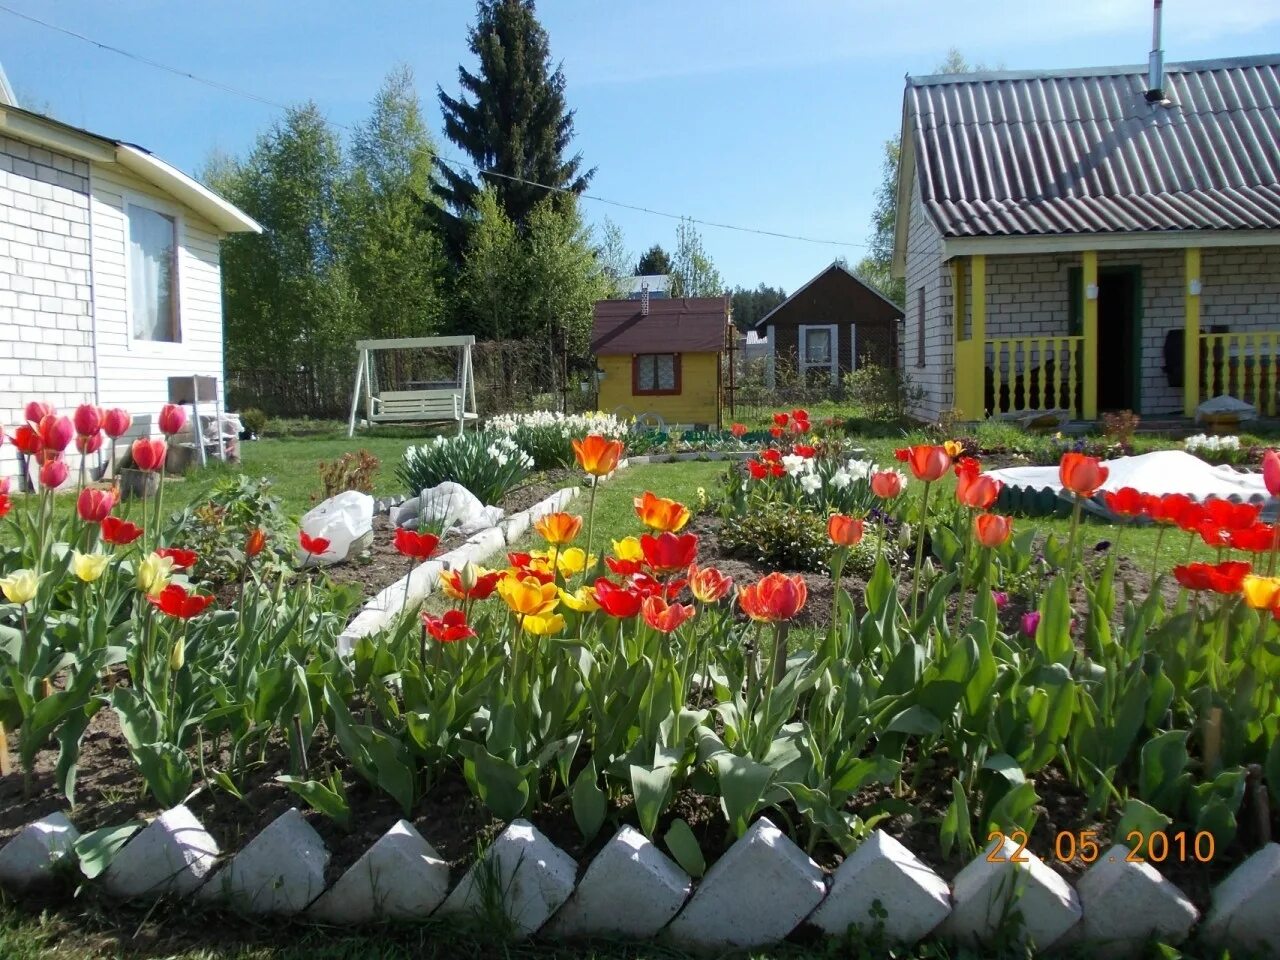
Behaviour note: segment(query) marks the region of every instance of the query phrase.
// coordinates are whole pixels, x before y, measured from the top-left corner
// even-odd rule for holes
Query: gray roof
[[[1146,66],[1043,72],[999,72],[907,78],[905,121],[915,147],[914,161],[924,206],[946,237],[1149,231],[1280,229],[1280,55],[1263,56],[1166,65],[1165,103],[1146,101]]]
[[[19,106],[15,93],[7,77],[3,68],[3,64],[0,64],[0,106]]]

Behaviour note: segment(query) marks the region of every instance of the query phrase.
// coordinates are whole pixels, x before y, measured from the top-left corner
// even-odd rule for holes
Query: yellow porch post
[[[953,261],[953,300],[955,336],[957,340],[955,378],[955,404],[964,419],[974,421],[985,419],[985,255],[978,254],[969,258],[968,265]],[[968,337],[961,343],[960,336],[963,331],[966,299],[969,307],[971,319]]]
[[[1084,339],[1083,348],[1083,382],[1082,415],[1085,421],[1097,420],[1098,311],[1098,268],[1096,250],[1083,251],[1082,268],[1082,295],[1083,313],[1082,334]]]
[[[1199,248],[1186,248],[1185,253],[1184,296],[1185,328],[1184,357],[1184,416],[1194,417],[1199,404],[1200,372],[1201,266],[1201,252]]]
[[[964,286],[966,281],[963,257],[955,257],[950,262],[950,271],[952,303],[953,377],[953,407],[961,411],[965,417],[969,406],[968,383],[971,374],[971,357],[970,342],[964,336],[964,325],[963,314],[965,294]]]

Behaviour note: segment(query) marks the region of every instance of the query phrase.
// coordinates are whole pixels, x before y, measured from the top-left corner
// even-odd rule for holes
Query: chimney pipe
[[[1155,103],[1165,99],[1163,88],[1164,78],[1164,72],[1162,42],[1162,6],[1163,0],[1154,0],[1152,49],[1149,58],[1149,67],[1145,97],[1148,102]]]
[[[649,316],[649,300],[650,298],[648,281],[642,282],[641,297],[641,312],[642,316]]]

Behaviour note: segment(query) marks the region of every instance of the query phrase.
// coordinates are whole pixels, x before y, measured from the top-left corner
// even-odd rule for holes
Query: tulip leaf
[[[519,767],[507,760],[493,756],[481,746],[472,744],[464,766],[464,775],[472,789],[480,799],[500,820],[514,820],[524,811],[530,796],[530,777],[534,770],[533,764]]]
[[[715,759],[720,789],[722,807],[737,836],[741,836],[746,831],[752,817],[764,802],[764,798],[775,775],[774,769],[745,756],[730,754],[720,754]]]
[[[674,771],[672,766],[659,766],[649,767],[632,764],[630,768],[630,781],[642,832],[648,837],[652,837],[659,817],[667,802]]]
[[[1114,835],[1117,842],[1125,843],[1132,849],[1145,838],[1166,827],[1172,822],[1170,818],[1148,804],[1135,798],[1131,798],[1126,803],[1116,826]],[[1140,835],[1136,843],[1130,843],[1130,839],[1135,833]]]
[[[1032,782],[1024,782],[1010,788],[992,808],[988,817],[987,831],[1003,831],[1007,833],[1015,827],[1030,832],[1036,818],[1033,809],[1039,798]]]
[[[696,838],[687,822],[680,817],[672,821],[664,837],[665,845],[679,866],[690,876],[696,879],[702,877],[706,870],[706,862]]]
[[[351,809],[339,774],[335,773],[328,781],[304,780],[300,777],[281,775],[274,779],[302,798],[309,806],[333,820],[345,830],[351,829]]]
[[[952,786],[952,800],[945,812],[940,830],[940,844],[942,856],[949,859],[954,848],[964,855],[968,854],[973,847],[970,816],[965,789],[962,783],[953,777]]]
[[[101,875],[109,866],[114,857],[132,835],[146,825],[142,822],[136,821],[124,825],[102,828],[82,834],[74,842],[73,849],[81,872],[87,879],[92,880]]]
[[[589,842],[597,835],[604,822],[607,811],[607,797],[605,791],[600,787],[594,760],[591,760],[579,773],[573,785],[571,796],[572,812],[585,842]]]

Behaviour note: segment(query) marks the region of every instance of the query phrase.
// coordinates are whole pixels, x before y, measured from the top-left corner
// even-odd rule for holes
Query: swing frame
[[[353,437],[363,396],[364,420],[369,427],[382,423],[401,423],[418,422],[429,423],[456,422],[458,434],[462,433],[467,420],[478,420],[472,354],[475,336],[456,336],[367,340],[356,341],[358,358],[348,426],[348,438]],[[375,352],[416,348],[460,348],[457,379],[452,386],[419,389],[383,391],[374,387],[374,372],[370,358]]]

